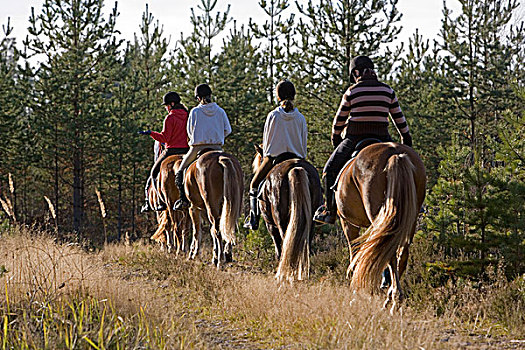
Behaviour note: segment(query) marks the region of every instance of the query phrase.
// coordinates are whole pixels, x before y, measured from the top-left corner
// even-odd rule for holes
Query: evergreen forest
[[[36,225],[63,238],[90,242],[94,247],[105,241],[148,238],[154,230],[155,217],[139,213],[144,197],[143,188],[153,162],[153,139],[136,134],[140,130],[161,130],[166,112],[160,104],[166,91],[177,91],[190,109],[196,105],[193,92],[196,85],[205,82],[213,88],[215,101],[226,111],[234,132],[226,139],[225,150],[239,158],[248,184],[255,144],[261,142],[265,117],[276,105],[274,87],[280,79],[291,79],[297,90],[296,105],[308,122],[308,158],[320,172],[333,149],[330,139],[332,121],[343,94],[350,84],[349,67],[352,57],[364,54],[373,58],[379,78],[394,88],[411,130],[415,149],[424,160],[428,175],[427,195],[415,240],[429,241],[440,253],[440,259],[419,262],[438,275],[483,279],[488,266],[501,266],[509,280],[525,273],[525,19],[518,0],[458,0],[462,10],[453,12],[444,4],[439,35],[433,41],[415,32],[404,44],[393,44],[403,28],[396,0],[345,0],[323,1],[259,0],[257,6],[263,8],[266,18],[240,24],[228,11],[217,11],[217,0],[197,0],[188,20],[194,28],[190,33],[167,33],[146,5],[133,40],[124,40],[117,30],[119,3],[100,0],[44,0],[41,11],[33,11],[27,23],[28,36],[14,39],[10,22],[3,23],[0,35],[0,225]],[[336,235],[340,229],[317,228],[317,235]],[[399,141],[399,134],[392,128],[393,138]]]

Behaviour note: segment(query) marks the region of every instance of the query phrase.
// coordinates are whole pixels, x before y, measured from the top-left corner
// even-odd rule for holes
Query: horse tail
[[[378,290],[379,283],[381,274],[402,247],[409,243],[418,212],[416,188],[414,175],[415,167],[407,154],[396,154],[389,159],[385,169],[387,178],[385,202],[365,233],[359,240],[359,249],[353,258],[350,267],[353,271],[351,286],[356,289],[365,289],[373,292]]]
[[[169,223],[169,217],[167,211],[167,210],[164,211],[160,213],[160,214],[158,227],[154,234],[149,238],[159,243],[164,243],[166,245],[167,241],[165,233],[167,229],[167,227]]]
[[[291,169],[288,175],[290,190],[290,217],[283,241],[281,258],[276,275],[277,280],[289,279],[290,281],[294,279],[300,280],[308,278],[309,274],[309,251],[310,235],[312,227],[312,205],[307,171],[304,168],[296,167]]]
[[[224,198],[220,221],[220,229],[223,239],[228,243],[235,244],[235,232],[238,218],[240,217],[240,212],[242,197],[242,188],[239,187],[239,183],[242,183],[242,179],[239,179],[234,165],[232,161],[229,157],[221,156],[219,158],[219,162],[223,168],[223,194]]]

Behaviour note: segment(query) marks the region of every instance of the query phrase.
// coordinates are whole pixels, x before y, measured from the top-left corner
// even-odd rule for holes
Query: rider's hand
[[[401,139],[403,145],[408,145],[406,146],[412,147],[412,138],[409,132],[402,134]]]
[[[138,131],[138,134],[143,135],[149,135],[151,134],[151,130],[146,130],[144,131]]]
[[[334,148],[337,148],[338,146],[342,141],[343,140],[340,134],[332,134],[331,141]]]

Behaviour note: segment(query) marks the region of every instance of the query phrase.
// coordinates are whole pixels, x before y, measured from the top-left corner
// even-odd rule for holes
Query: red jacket
[[[188,148],[187,124],[188,114],[184,109],[172,109],[166,117],[163,124],[163,129],[160,133],[152,131],[151,133],[151,137],[159,142],[164,143],[166,148]]]

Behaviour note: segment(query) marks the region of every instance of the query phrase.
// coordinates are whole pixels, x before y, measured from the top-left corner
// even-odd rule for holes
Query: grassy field
[[[274,280],[271,248],[255,251],[254,238],[242,240],[236,248],[236,262],[219,271],[208,264],[209,246],[203,246],[202,260],[190,261],[161,252],[157,246],[142,243],[109,245],[99,250],[91,250],[72,243],[58,243],[51,237],[31,229],[5,228],[0,237],[0,272],[3,291],[0,295],[0,329],[2,349],[335,349],[525,349],[525,282],[522,278],[509,283],[495,270],[490,283],[480,285],[458,280],[437,284],[416,259],[429,255],[428,246],[423,240],[415,242],[412,266],[405,277],[408,299],[394,316],[381,309],[382,298],[352,293],[343,277],[347,258],[342,244],[334,237],[315,242],[318,252],[312,257],[312,279],[308,282],[280,285]]]

